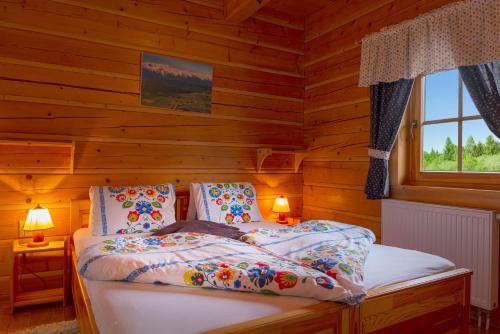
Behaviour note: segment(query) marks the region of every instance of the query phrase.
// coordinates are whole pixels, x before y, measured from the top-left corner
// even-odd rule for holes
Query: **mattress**
[[[242,292],[209,290],[194,288],[134,283],[84,280],[92,306],[96,322],[101,334],[114,333],[163,332],[178,333],[191,333],[205,331],[288,311],[321,302],[313,299],[297,297],[264,295]],[[421,252],[376,244],[372,247],[365,266],[365,287],[370,289],[450,270],[454,268],[454,264],[447,260],[437,256]],[[76,231],[74,235],[75,249],[77,256],[83,249],[112,236],[92,236],[89,229],[84,228]],[[283,226],[267,221],[238,225],[241,229],[247,231],[258,227],[279,228]],[[179,321],[179,319],[190,319],[186,321]]]

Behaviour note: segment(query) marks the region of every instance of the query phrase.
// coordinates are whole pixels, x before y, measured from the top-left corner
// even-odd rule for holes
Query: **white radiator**
[[[473,270],[471,293],[471,301],[473,305],[486,310],[491,310],[497,307],[498,299],[499,236],[499,230],[495,212],[486,210],[464,208],[395,200],[382,200],[382,244],[387,245],[417,250],[447,258],[459,267],[467,268]]]

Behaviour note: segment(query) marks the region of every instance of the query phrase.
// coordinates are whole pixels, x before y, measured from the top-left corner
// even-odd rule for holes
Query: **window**
[[[451,70],[428,75],[419,79],[415,85],[413,111],[411,128],[414,141],[413,150],[415,151],[413,155],[416,161],[413,165],[419,176],[423,177],[427,174],[455,174],[454,179],[460,174],[475,174],[496,173],[500,172],[500,140],[491,132],[478,112],[468,92],[459,75],[458,70]]]

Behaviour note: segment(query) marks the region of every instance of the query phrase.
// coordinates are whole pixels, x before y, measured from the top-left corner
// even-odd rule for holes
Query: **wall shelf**
[[[300,165],[304,159],[309,153],[308,151],[299,151],[279,150],[275,150],[271,148],[258,148],[257,151],[257,172],[261,172],[263,163],[267,157],[273,154],[279,154],[292,155],[294,159],[293,166],[294,164],[294,172],[297,173],[299,169]]]
[[[1,155],[0,162],[0,172],[4,174],[18,174],[22,173],[39,174],[74,174],[74,168],[75,146],[75,141],[42,141],[20,140],[8,140],[0,140],[0,151]]]

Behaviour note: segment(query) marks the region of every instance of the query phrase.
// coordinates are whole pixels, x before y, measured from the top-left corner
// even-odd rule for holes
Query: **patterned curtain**
[[[489,128],[496,136],[500,138],[500,60],[489,64],[466,66],[459,67],[460,74],[468,90],[475,105]]]
[[[387,27],[378,32],[366,36],[362,39],[361,60],[359,86],[368,87],[379,82],[393,82],[402,78],[408,79],[445,70],[473,64],[485,64],[499,60],[500,12],[500,0],[468,0],[457,1],[396,25]]]
[[[375,85],[370,86],[371,100],[371,139],[369,151],[370,163],[365,189],[365,193],[368,199],[380,199],[388,197],[389,189],[388,161],[401,124],[402,119],[408,103],[414,81],[413,79],[401,79],[395,82],[385,83],[381,82]]]

